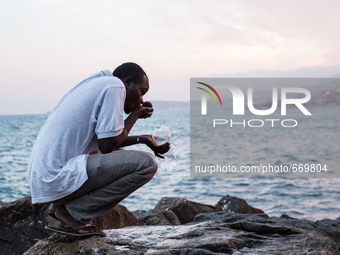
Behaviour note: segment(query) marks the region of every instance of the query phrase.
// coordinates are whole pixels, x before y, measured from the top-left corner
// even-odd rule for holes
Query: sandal
[[[56,208],[55,204],[51,204],[48,209],[47,215],[48,213],[48,215],[56,220],[66,226],[69,226],[69,224],[65,221],[62,219],[61,219],[55,214]],[[88,224],[92,224],[93,226],[92,222],[92,218],[89,223],[88,221]]]
[[[90,224],[86,224],[86,225],[79,226],[77,227],[73,227],[57,228],[49,226],[45,226],[45,229],[55,232],[67,235],[82,237],[86,236],[99,235],[105,237],[106,235],[105,233],[99,230],[98,229],[95,225]]]

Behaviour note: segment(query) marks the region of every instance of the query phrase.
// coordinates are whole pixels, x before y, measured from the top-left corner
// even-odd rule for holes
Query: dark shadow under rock
[[[196,222],[200,222],[204,221],[213,220],[227,222],[236,222],[242,220],[249,220],[264,223],[272,222],[271,218],[268,215],[264,214],[241,214],[233,212],[223,211],[217,211],[219,212],[205,213],[201,213],[195,216],[194,220],[192,221]]]
[[[268,225],[260,223],[257,223],[249,221],[245,221],[241,222],[229,223],[230,228],[242,230],[248,232],[252,232],[265,236],[279,235],[283,236],[296,234],[300,233],[298,230],[290,227]]]

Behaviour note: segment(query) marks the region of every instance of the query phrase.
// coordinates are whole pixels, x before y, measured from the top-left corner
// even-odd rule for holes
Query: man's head
[[[143,97],[149,88],[149,83],[148,78],[146,74],[142,68],[138,65],[132,62],[128,62],[121,65],[116,68],[113,72],[113,76],[119,78],[124,83],[126,90],[126,98],[124,108],[125,113],[129,114],[132,111],[139,107],[143,102]]]

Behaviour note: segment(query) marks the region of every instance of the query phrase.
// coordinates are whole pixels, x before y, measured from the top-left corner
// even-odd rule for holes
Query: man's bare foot
[[[72,217],[67,210],[65,206],[66,205],[60,205],[58,206],[57,206],[54,213],[55,213],[55,215],[59,220],[60,221],[67,225],[71,227],[76,227],[84,225],[85,224],[83,224]]]

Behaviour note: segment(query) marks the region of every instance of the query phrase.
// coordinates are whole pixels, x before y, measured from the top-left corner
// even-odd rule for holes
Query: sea
[[[190,178],[190,107],[188,102],[154,102],[154,113],[151,118],[138,120],[130,134],[152,134],[155,128],[160,125],[166,125],[171,130],[171,141],[174,146],[176,156],[174,169],[170,171],[160,168],[152,180],[120,203],[125,206],[131,211],[153,209],[159,200],[164,197],[178,197],[206,204],[214,205],[225,195],[235,196],[244,199],[251,205],[261,209],[270,216],[279,216],[283,214],[302,219],[317,220],[325,218],[335,219],[340,217],[340,178],[311,178],[307,177],[291,178],[265,178],[261,177],[247,178]],[[0,201],[10,202],[31,194],[27,179],[27,166],[31,150],[38,132],[49,114],[40,115],[6,115],[0,116]],[[319,155],[326,155],[327,163],[333,167],[333,171],[339,171],[340,163],[340,122],[340,106],[312,107],[314,121],[300,123],[307,130],[313,130],[312,135],[314,148],[304,148],[310,154],[308,158],[312,162],[317,162]],[[278,149],[274,152],[265,151],[260,155],[241,146],[230,148],[232,154],[242,155],[241,161],[248,159],[254,161],[270,157],[273,159],[283,157],[292,160],[303,150],[303,142],[310,138],[304,137],[299,146],[293,146],[282,155]],[[294,135],[285,137],[283,143],[288,144],[294,144],[298,138]],[[127,149],[134,149],[151,151],[143,145],[137,145]],[[253,138],[249,132],[244,132],[243,139],[253,141]],[[238,132],[231,132],[229,137],[230,141],[234,140]],[[278,136],[283,129],[271,129],[271,133],[276,132]],[[258,133],[257,137],[266,135]],[[201,148],[205,146],[204,141]]]

